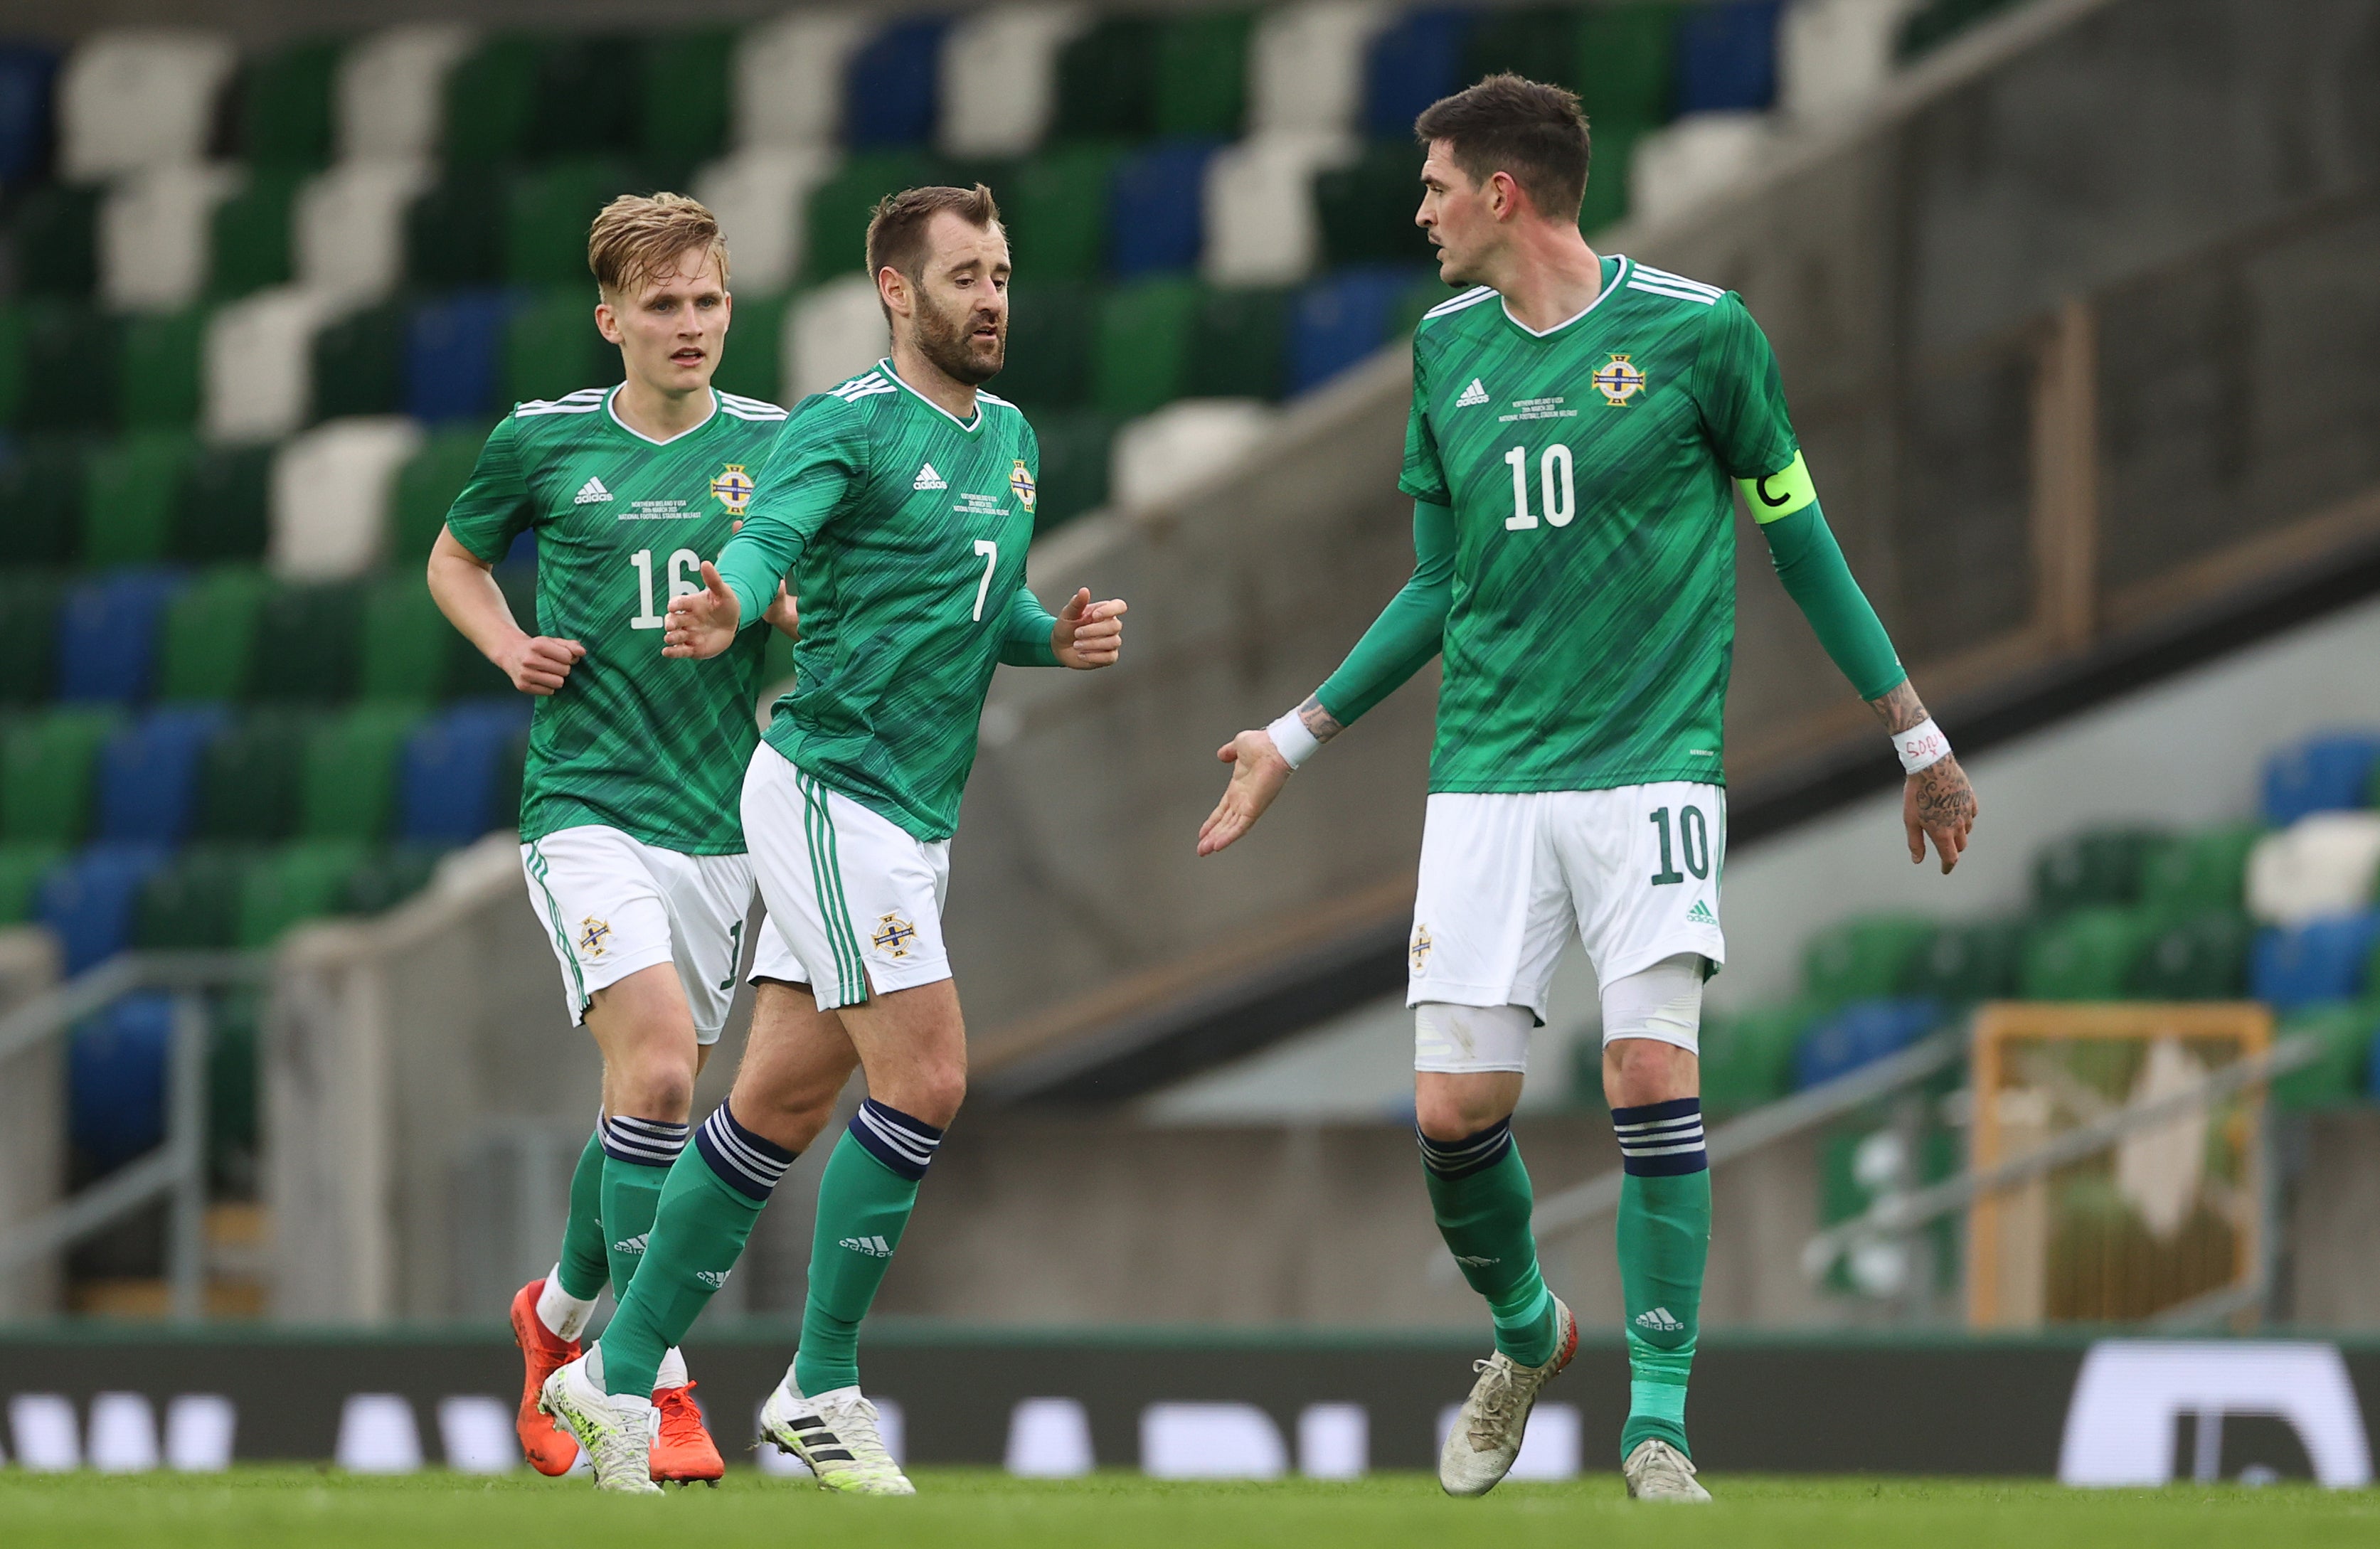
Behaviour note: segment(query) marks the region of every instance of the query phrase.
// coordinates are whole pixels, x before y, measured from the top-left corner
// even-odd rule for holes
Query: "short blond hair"
[[[686,251],[700,247],[718,262],[722,289],[728,274],[728,250],[716,216],[696,199],[665,190],[650,195],[621,195],[606,205],[594,219],[589,236],[588,263],[602,293],[618,296],[667,270]]]

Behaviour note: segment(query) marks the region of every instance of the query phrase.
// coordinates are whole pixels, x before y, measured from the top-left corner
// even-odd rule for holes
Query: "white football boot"
[[[1488,1493],[1506,1475],[1517,1457],[1530,1413],[1543,1385],[1571,1362],[1578,1345],[1578,1327],[1571,1310],[1556,1296],[1557,1336],[1555,1352],[1543,1365],[1523,1367],[1500,1351],[1474,1363],[1477,1377],[1443,1444],[1439,1470],[1441,1486],[1451,1496],[1475,1496]]]
[[[1654,1437],[1642,1442],[1632,1450],[1622,1466],[1628,1495],[1634,1499],[1687,1503],[1709,1503],[1713,1497],[1695,1480],[1696,1470],[1692,1461],[1666,1442]]]
[[[649,1398],[631,1395],[609,1395],[586,1374],[591,1351],[553,1370],[540,1388],[538,1408],[569,1431],[589,1460],[599,1490],[638,1494],[661,1494],[661,1488],[650,1477],[650,1453],[658,1434],[659,1412]]]
[[[808,1398],[794,1388],[790,1372],[765,1401],[760,1417],[761,1439],[797,1458],[810,1469],[821,1487],[844,1493],[877,1495],[914,1495],[917,1491],[882,1443],[877,1407],[856,1386],[836,1389]]]

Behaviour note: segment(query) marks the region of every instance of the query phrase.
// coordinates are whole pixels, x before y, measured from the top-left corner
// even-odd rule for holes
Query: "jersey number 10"
[[[638,574],[638,609],[629,622],[633,630],[662,629],[666,623],[666,611],[657,611],[653,551],[644,549],[630,555],[628,564]],[[695,551],[682,548],[670,554],[664,566],[669,599],[704,590],[698,573],[703,560]],[[665,610],[665,599],[660,604]]]
[[[1556,444],[1546,449],[1539,460],[1538,481],[1545,523],[1558,528],[1568,526],[1576,514],[1572,454],[1567,445]],[[1529,491],[1526,473],[1527,449],[1517,445],[1508,451],[1503,459],[1512,469],[1514,512],[1503,524],[1509,531],[1534,528],[1539,525],[1539,516],[1529,510]]]

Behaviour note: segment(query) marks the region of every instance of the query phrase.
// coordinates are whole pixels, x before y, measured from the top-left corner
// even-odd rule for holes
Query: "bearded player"
[[[882,1442],[877,1409],[859,1386],[856,1336],[965,1085],[965,1035],[940,922],[954,828],[991,676],[1000,664],[1099,669],[1118,659],[1124,605],[1079,591],[1053,618],[1025,585],[1038,471],[1038,441],[1015,407],[978,388],[1002,367],[1008,314],[1009,248],[989,189],[914,188],[880,202],[868,229],[867,255],[893,337],[891,358],[797,408],[779,437],[745,526],[703,575],[704,589],[671,602],[666,637],[672,659],[710,659],[730,649],[789,572],[803,607],[795,691],[782,699],[741,784],[742,826],[771,916],[803,965],[808,1018],[755,1029],[735,1087],[671,1171],[644,1260],[598,1345],[549,1377],[541,1399],[589,1451],[600,1487],[644,1492],[657,1367],[727,1277],[783,1169],[820,1132],[855,1065],[868,1093],[823,1169],[798,1356],[760,1411],[762,1439],[801,1458],[826,1488],[874,1495],[915,1493]]]
[[[1977,803],[1825,525],[1766,339],[1734,293],[1589,249],[1576,224],[1590,158],[1587,127],[1572,92],[1503,74],[1431,105],[1415,123],[1427,153],[1418,221],[1439,250],[1442,279],[1472,287],[1425,315],[1414,340],[1414,389],[1401,490],[1415,499],[1415,573],[1337,671],[1297,709],[1221,749],[1232,775],[1198,842],[1210,854],[1244,835],[1308,756],[1439,654],[1444,660],[1410,955],[1419,1142],[1427,1188],[1441,1236],[1491,1313],[1496,1342],[1441,1448],[1440,1484],[1453,1495],[1484,1495],[1512,1465],[1536,1394],[1575,1352],[1576,1322],[1542,1279],[1530,1225],[1531,1186],[1509,1128],[1558,952],[1575,930],[1601,986],[1604,1088],[1625,1166],[1617,1236],[1633,1384],[1620,1456],[1632,1497],[1704,1502],[1683,1423],[1711,1216],[1695,1058],[1704,983],[1725,959],[1718,912],[1725,822],[1720,727],[1733,635],[1733,495],[1740,490],[1769,545],[1778,573],[1832,659],[1883,720],[1907,771],[1903,817],[1912,863],[1931,838],[1946,874],[1966,846]]]

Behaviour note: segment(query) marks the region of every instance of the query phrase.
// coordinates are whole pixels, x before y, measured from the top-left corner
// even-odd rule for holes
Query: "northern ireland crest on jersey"
[[[871,936],[871,943],[892,959],[905,959],[908,954],[908,944],[917,938],[917,933],[912,923],[895,914],[888,913],[880,917],[877,930]]]
[[[1627,406],[1630,399],[1645,389],[1647,383],[1645,372],[1633,364],[1628,355],[1614,353],[1610,357],[1609,364],[1593,374],[1593,384],[1611,406]]]
[[[1009,482],[1012,492],[1024,511],[1029,514],[1034,512],[1038,494],[1038,488],[1024,460],[1014,458],[1012,475]]]
[[[729,464],[710,483],[710,493],[722,503],[729,515],[741,518],[756,490],[755,484],[743,465]]]

